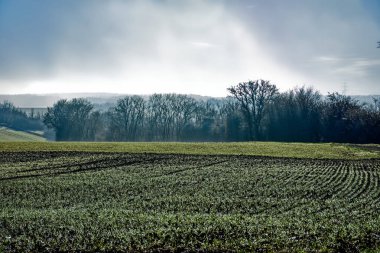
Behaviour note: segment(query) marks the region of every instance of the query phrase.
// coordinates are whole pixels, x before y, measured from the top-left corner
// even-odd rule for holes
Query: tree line
[[[11,103],[7,101],[0,103],[0,126],[12,128],[16,130],[29,131],[41,130],[45,128],[42,122],[40,117],[35,117],[34,115],[30,117],[24,112],[17,108]]]
[[[326,97],[322,96],[319,91],[312,88],[298,87],[286,92],[279,92],[276,86],[265,80],[258,80],[240,83],[227,89],[229,94],[227,98],[200,100],[187,95],[171,94],[154,94],[147,98],[139,96],[127,96],[118,100],[116,104],[106,111],[101,112],[94,109],[94,105],[84,99],[61,100],[49,108],[43,119],[46,126],[55,130],[57,141],[255,141],[340,142],[363,143],[380,143],[380,103],[375,99],[372,104],[360,104],[357,100],[339,93],[331,93]]]

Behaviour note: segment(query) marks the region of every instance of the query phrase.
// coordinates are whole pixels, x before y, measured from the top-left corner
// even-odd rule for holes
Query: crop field
[[[46,139],[42,137],[35,134],[25,132],[21,131],[16,131],[8,128],[2,127],[0,127],[0,142],[29,142],[46,141]]]
[[[368,159],[314,158],[281,157],[215,154],[211,155],[193,154],[105,152],[61,150],[39,151],[16,149],[16,144],[7,144],[0,147],[0,252],[183,252],[376,252],[380,247],[380,160],[375,153],[367,153]],[[359,152],[370,152],[353,149]]]

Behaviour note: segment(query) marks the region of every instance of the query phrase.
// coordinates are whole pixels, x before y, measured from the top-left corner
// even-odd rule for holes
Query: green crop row
[[[380,248],[380,160],[374,159],[356,160],[331,160],[255,157],[251,156],[147,154],[72,152],[3,152],[0,163],[0,251],[13,252],[71,252],[118,252],[172,252],[187,251],[194,252],[247,251],[272,252],[353,252]]]

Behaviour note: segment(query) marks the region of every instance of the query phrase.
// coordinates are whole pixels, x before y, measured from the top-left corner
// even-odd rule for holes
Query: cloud
[[[195,47],[200,48],[214,48],[219,46],[219,45],[207,42],[197,41],[190,41],[189,43]]]
[[[282,1],[269,0],[265,1],[256,0],[256,4],[261,11],[240,10],[245,14],[244,19],[249,20],[254,29],[263,41],[260,47],[264,49],[282,65],[299,72],[307,77],[304,83],[313,85],[324,92],[339,90],[343,83],[347,82],[348,92],[365,94],[372,93],[380,93],[378,82],[380,74],[373,71],[380,57],[380,51],[375,48],[377,37],[380,33],[380,19],[374,17],[374,5],[378,6],[378,2],[370,0],[366,1],[352,0],[343,1],[335,0],[326,0],[314,1],[310,0],[300,1],[296,0]],[[356,83],[361,83],[360,88]]]
[[[379,68],[380,64],[380,58],[379,60],[363,58],[357,58],[359,59],[355,59],[347,60],[341,63],[335,68],[332,70],[334,74],[335,73],[341,74],[347,76],[347,75],[351,76],[364,77],[369,75],[369,69],[378,66]]]
[[[105,92],[141,93],[168,92],[193,93],[222,96],[226,94],[227,87],[238,82],[259,78],[269,79],[284,89],[303,84],[311,84],[325,92],[328,88],[337,87],[345,80],[349,86],[351,82],[364,81],[364,90],[376,90],[375,82],[380,76],[374,69],[378,67],[376,53],[380,54],[380,50],[371,48],[371,43],[378,41],[379,25],[375,17],[368,14],[370,7],[362,5],[362,1],[348,0],[343,3],[337,0],[305,1],[246,0],[228,1],[206,1],[200,0],[170,1],[166,0],[158,1],[148,0],[134,1],[108,0],[72,0],[58,1],[38,0],[32,1],[22,0],[16,1],[6,0],[0,2],[0,86],[0,92],[30,92],[34,93],[59,92]]]
[[[106,90],[133,93],[174,92],[224,95],[226,87],[240,81],[267,76],[274,70],[290,75],[282,68],[270,61],[256,45],[255,38],[247,28],[228,10],[228,6],[222,2],[202,1],[106,1],[80,1],[80,5],[73,1],[69,1],[67,6],[50,5],[50,2],[38,0],[36,6],[27,5],[22,7],[31,9],[16,28],[14,38],[1,45],[0,54],[5,60],[0,69],[1,87],[7,81],[13,85],[18,82],[30,86],[25,90],[38,92],[61,91],[88,91],[78,89],[90,89],[94,91],[102,91]],[[11,35],[16,21],[10,17],[0,30]],[[8,3],[7,14],[14,12],[21,6]],[[38,16],[44,7],[47,12],[34,22],[31,16]],[[29,25],[23,22],[29,20]],[[75,10],[69,13],[69,9]],[[48,27],[43,26],[48,23]]]
[[[315,61],[325,65],[330,68],[330,72],[340,74],[347,76],[348,75],[365,76],[369,74],[369,70],[374,67],[380,66],[380,59],[362,58],[342,58],[330,56],[321,56],[315,58]]]
[[[317,58],[316,56],[314,60],[317,62],[320,62],[324,64],[327,63],[327,64],[332,63],[337,63],[343,60],[341,59],[336,57],[328,56],[318,56]]]

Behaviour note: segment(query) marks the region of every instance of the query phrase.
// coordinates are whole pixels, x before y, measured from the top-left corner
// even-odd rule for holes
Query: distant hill
[[[372,104],[374,103],[374,100],[373,99],[375,98],[380,100],[380,95],[361,95],[356,96],[350,96],[353,98],[357,100],[361,103]]]
[[[15,141],[23,141],[28,142],[32,141],[33,142],[45,141],[47,140],[40,135],[41,134],[36,133],[20,131],[18,131],[3,127],[0,127],[0,142]]]
[[[110,101],[114,101],[123,96],[123,95],[119,94],[97,93],[70,93],[66,94],[48,94],[44,95],[32,94],[7,95],[0,95],[0,102],[7,101],[13,103],[16,107],[25,108],[45,108],[52,105],[56,102],[61,99],[84,98],[88,98],[91,102],[96,103],[106,103]]]
[[[61,99],[84,98],[95,104],[95,108],[103,110],[107,109],[116,103],[118,99],[122,98],[128,94],[102,93],[69,93],[65,94],[48,94],[44,95],[32,94],[8,95],[0,95],[0,102],[7,101],[13,103],[16,107],[20,108],[24,108],[27,113],[32,108],[44,108],[52,106],[56,102]],[[190,94],[190,96],[198,100],[206,100],[213,97],[196,95]],[[148,95],[141,95],[142,97],[147,98],[150,96]]]
[[[131,94],[100,93],[69,93],[65,94],[49,94],[45,95],[31,94],[9,95],[0,95],[0,102],[7,101],[11,102],[17,107],[22,109],[29,114],[32,108],[35,109],[34,112],[44,111],[46,110],[42,108],[50,107],[56,102],[61,99],[85,98],[94,104],[96,109],[102,110],[106,110],[110,107],[114,105],[117,101],[119,99]],[[357,100],[361,103],[373,103],[373,97],[380,99],[380,95],[353,95],[351,97]],[[191,94],[187,94],[197,100],[207,100],[213,98],[217,99],[216,97],[204,96]],[[148,95],[141,95],[142,97],[147,98],[150,96]]]

